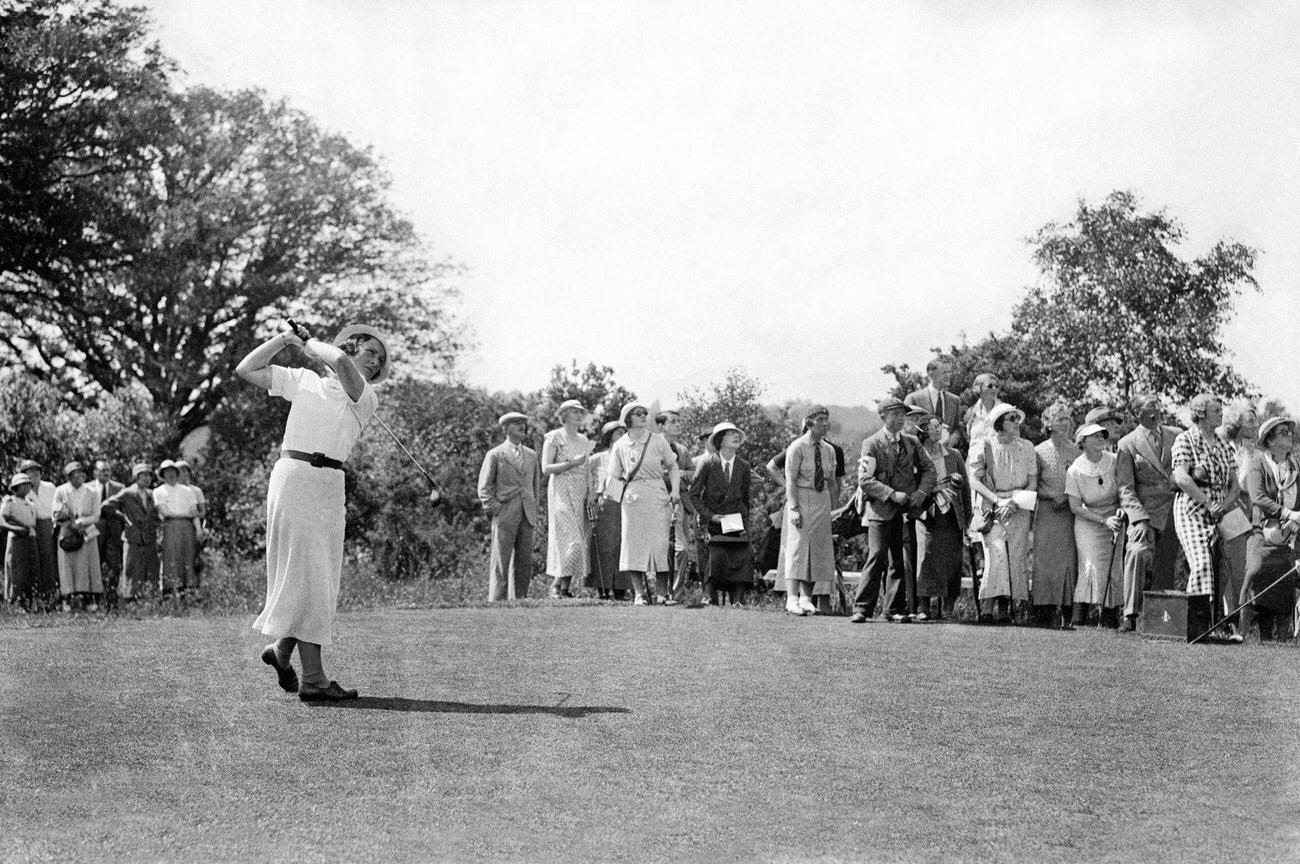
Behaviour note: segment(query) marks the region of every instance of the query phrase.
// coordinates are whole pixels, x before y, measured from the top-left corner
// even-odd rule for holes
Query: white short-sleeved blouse
[[[271,365],[272,385],[268,394],[282,397],[291,403],[283,444],[284,449],[323,454],[330,459],[346,461],[366,424],[376,411],[378,400],[373,389],[367,381],[360,397],[354,404],[339,381],[331,377],[323,378],[307,368],[289,368]]]

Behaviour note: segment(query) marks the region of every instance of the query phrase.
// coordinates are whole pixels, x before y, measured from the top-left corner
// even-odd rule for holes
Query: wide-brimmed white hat
[[[12,490],[21,485],[26,484],[33,484],[31,477],[25,473],[21,473],[14,474],[7,487]]]
[[[728,431],[735,431],[739,433],[740,437],[740,444],[743,444],[745,439],[745,433],[732,423],[724,421],[717,424],[713,429],[709,436],[709,444],[715,450],[720,450],[720,440],[723,434]]]
[[[1094,434],[1101,433],[1104,439],[1109,439],[1109,431],[1104,427],[1099,424],[1094,422],[1083,425],[1075,432],[1074,440],[1076,444],[1081,444],[1084,439]]]
[[[1279,426],[1285,425],[1291,428],[1292,433],[1294,436],[1296,425],[1296,421],[1288,417],[1282,417],[1278,416],[1266,419],[1259,427],[1257,434],[1257,440],[1261,445],[1265,444],[1266,440],[1273,430]]]
[[[383,346],[385,359],[379,373],[370,381],[371,385],[380,383],[388,377],[391,369],[391,354],[387,345],[387,337],[374,327],[362,324],[355,324],[344,327],[333,340],[334,346],[339,346],[352,336],[361,335],[373,338]]]
[[[619,419],[622,424],[628,426],[628,418],[631,412],[636,409],[640,409],[645,410],[648,417],[648,407],[642,403],[635,400],[624,405],[621,410]]]
[[[999,403],[990,410],[987,416],[987,423],[990,428],[995,428],[996,421],[1002,417],[1008,415],[1015,415],[1015,422],[1019,423],[1023,423],[1025,418],[1024,412],[1009,403]]]
[[[578,400],[572,398],[561,403],[558,407],[555,415],[556,419],[562,422],[564,413],[570,410],[576,410],[584,414],[588,413],[587,408]]]

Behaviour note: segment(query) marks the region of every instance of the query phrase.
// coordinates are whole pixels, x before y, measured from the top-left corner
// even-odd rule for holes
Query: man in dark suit
[[[110,608],[116,604],[116,590],[122,567],[124,522],[119,512],[111,508],[103,511],[97,526],[99,533],[97,540],[103,585],[105,589],[105,602]],[[94,479],[85,484],[99,493],[101,503],[105,502],[124,489],[124,485],[112,479],[111,464],[100,459],[94,466]]]
[[[867,529],[868,554],[854,600],[855,612],[850,621],[864,624],[872,615],[882,576],[886,576],[885,610],[891,621],[910,623],[915,601],[914,573],[910,580],[904,558],[905,532],[905,513],[922,505],[937,483],[934,464],[922,453],[919,440],[902,432],[908,407],[900,400],[888,398],[877,407],[885,426],[863,442],[859,467],[859,484],[866,500],[863,524]]]
[[[948,390],[951,374],[951,364],[947,357],[940,355],[930,360],[926,368],[928,385],[909,394],[903,400],[906,405],[923,409],[931,415],[937,418],[950,430],[946,441],[947,446],[960,452],[964,457],[967,451],[965,425],[961,422],[962,412],[959,397]]]
[[[732,605],[740,605],[745,590],[753,581],[753,557],[747,532],[749,522],[751,469],[748,463],[735,454],[744,439],[743,432],[728,421],[715,426],[709,440],[711,450],[700,463],[690,485],[690,498],[708,536],[708,562],[700,562],[706,606],[715,602],[715,592],[729,592]],[[740,516],[740,531],[729,530],[723,524],[723,516]]]
[[[147,586],[160,587],[160,562],[158,552],[158,537],[163,520],[154,501],[151,489],[154,479],[153,469],[146,463],[137,463],[132,468],[133,484],[121,490],[103,502],[100,512],[107,517],[120,518],[124,526],[123,533],[125,545],[121,575],[116,588],[117,601],[133,600],[138,591]]]
[[[1167,589],[1172,587],[1179,546],[1171,515],[1174,490],[1172,479],[1172,449],[1179,430],[1163,425],[1161,404],[1154,395],[1144,394],[1132,398],[1131,409],[1140,425],[1118,442],[1116,472],[1121,504],[1128,522],[1124,562],[1124,612],[1123,631],[1134,631],[1144,588]]]
[[[532,552],[533,530],[537,520],[537,505],[541,489],[541,475],[536,452],[522,443],[527,427],[527,417],[520,412],[508,412],[497,421],[506,435],[506,440],[486,454],[479,476],[478,496],[486,513],[492,518],[492,551],[489,572],[489,602],[526,597],[532,574]]]

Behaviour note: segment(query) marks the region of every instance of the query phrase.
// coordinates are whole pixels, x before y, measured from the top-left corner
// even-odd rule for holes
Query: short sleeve
[[[1067,469],[1066,476],[1065,490],[1067,495],[1073,497],[1082,499],[1082,496],[1079,479],[1079,472],[1072,466]]]
[[[301,368],[291,368],[272,365],[270,368],[272,379],[269,395],[282,397],[291,403],[301,388],[302,375],[305,370]]]
[[[155,487],[152,491],[152,498],[156,507],[161,507],[166,500],[167,496],[166,486],[165,484]]]
[[[787,452],[783,450],[777,454],[771,461],[775,468],[780,471],[784,471],[784,469],[787,457]]]
[[[373,416],[377,410],[378,402],[377,395],[371,385],[367,382],[359,399],[350,405],[351,409],[363,428]]]
[[[1176,438],[1171,452],[1172,458],[1172,465],[1176,468],[1181,467],[1188,471],[1196,464],[1195,455],[1189,439],[1186,433],[1180,433]]]

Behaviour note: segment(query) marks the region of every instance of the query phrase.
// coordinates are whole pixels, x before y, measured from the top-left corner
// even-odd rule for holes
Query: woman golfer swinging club
[[[271,473],[267,499],[267,592],[265,606],[253,625],[277,640],[262,651],[261,659],[275,669],[280,687],[307,702],[355,699],[358,691],[344,688],[324,674],[320,646],[329,644],[341,578],[345,517],[343,464],[379,403],[372,387],[387,377],[390,366],[383,335],[367,325],[346,326],[331,344],[312,338],[304,328],[289,321],[288,328],[247,354],[235,370],[243,379],[291,403],[280,456]],[[288,344],[300,346],[328,367],[325,378],[308,369],[269,365],[273,357]],[[290,661],[295,645],[302,665],[301,685]]]

